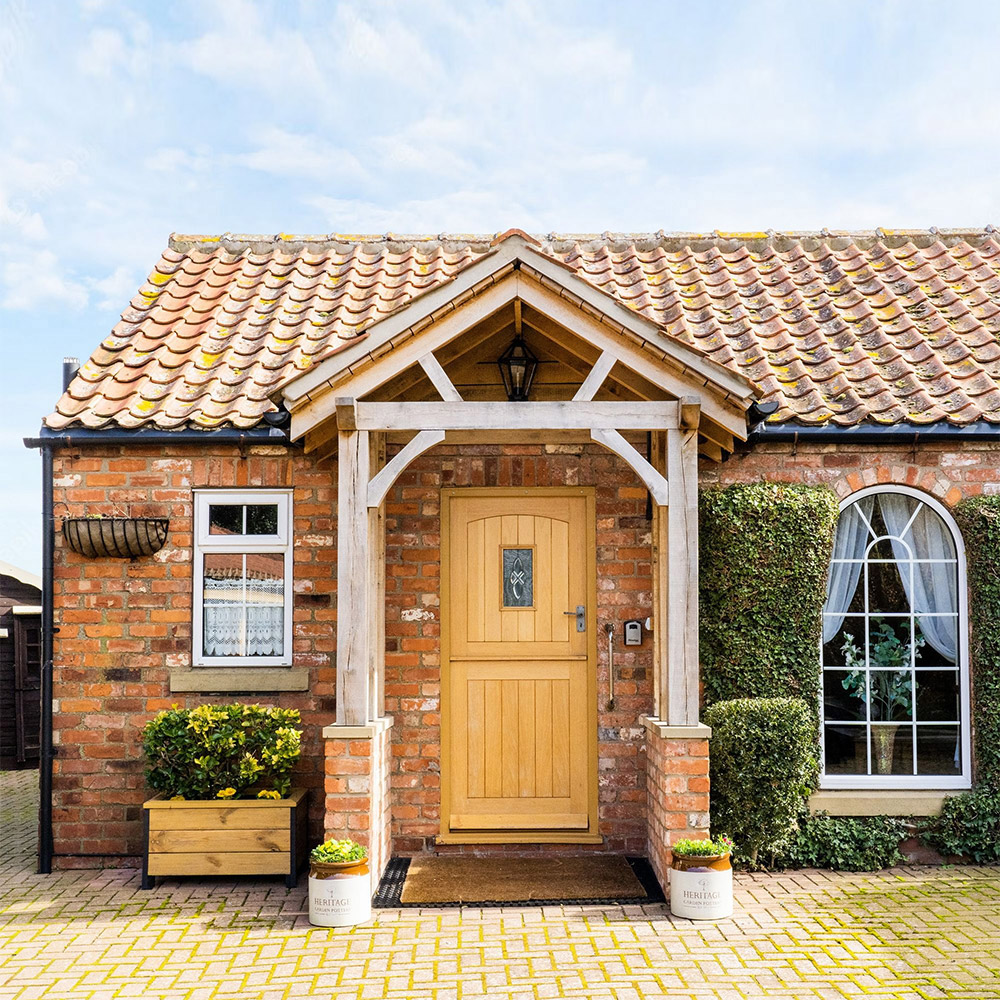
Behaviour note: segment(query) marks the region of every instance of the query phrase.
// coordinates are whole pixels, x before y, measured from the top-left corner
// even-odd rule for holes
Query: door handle
[[[566,611],[562,613],[567,616],[575,616],[576,620],[576,632],[581,633],[586,631],[586,609],[584,605],[577,605],[574,611]]]

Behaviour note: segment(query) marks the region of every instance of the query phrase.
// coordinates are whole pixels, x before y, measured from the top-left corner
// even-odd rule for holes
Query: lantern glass
[[[509,401],[523,401],[528,399],[538,364],[538,360],[521,337],[518,335],[498,360],[498,364],[507,396]]]

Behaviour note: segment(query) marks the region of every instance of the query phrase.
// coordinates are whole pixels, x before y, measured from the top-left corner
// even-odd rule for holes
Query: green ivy
[[[824,812],[813,816],[803,816],[787,850],[775,860],[778,865],[784,867],[813,867],[849,871],[874,871],[904,863],[906,859],[899,849],[900,843],[907,835],[907,827],[901,819],[884,816],[862,817],[832,817]]]
[[[146,724],[143,733],[143,748],[147,761],[146,778],[151,788],[167,797],[191,799],[278,798],[286,795],[290,787],[290,772],[299,756],[301,731],[295,727],[301,722],[298,710],[253,705],[231,704],[219,706],[202,705],[192,710],[175,708],[162,712]]]
[[[700,498],[700,603],[701,669],[706,703],[745,697],[770,697],[778,693],[798,696],[818,715],[819,693],[819,645],[828,571],[839,507],[835,494],[829,488],[776,483],[752,483],[702,491]]]
[[[703,713],[705,723],[712,727],[710,763],[710,803],[713,837],[727,836],[735,840],[740,856],[753,864],[781,853],[794,833],[807,794],[815,781],[818,763],[816,727],[812,708],[798,698],[753,698],[718,702]]]
[[[973,729],[977,783],[1000,792],[1000,496],[982,496],[966,500],[957,506],[955,513],[965,541],[969,577],[973,708]]]
[[[1000,864],[1000,791],[982,784],[972,791],[948,797],[943,804],[940,815],[928,819],[923,825],[921,831],[924,841],[945,856],[959,855],[979,864]]]

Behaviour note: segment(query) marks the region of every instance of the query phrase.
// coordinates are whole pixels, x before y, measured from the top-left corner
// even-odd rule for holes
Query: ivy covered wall
[[[979,496],[964,501],[955,508],[955,515],[963,535],[966,550],[970,601],[971,653],[974,754],[977,784],[1000,792],[1000,496]]]
[[[836,495],[829,488],[779,483],[752,483],[704,490],[700,496],[700,611],[701,664],[705,704],[742,697],[798,696],[804,699],[814,713],[819,707],[819,644],[828,570],[839,507]]]

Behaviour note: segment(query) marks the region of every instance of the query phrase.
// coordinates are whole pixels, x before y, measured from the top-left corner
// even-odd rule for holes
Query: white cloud
[[[193,153],[178,147],[163,147],[156,150],[144,159],[143,166],[146,170],[162,173],[178,174],[204,171],[210,167],[212,161],[210,156],[200,153]]]
[[[118,31],[107,29],[95,29],[89,33],[86,44],[77,55],[77,66],[84,75],[98,77],[111,77],[120,64],[126,63],[128,52],[125,40]]]
[[[88,294],[85,285],[65,274],[56,254],[48,250],[41,250],[31,253],[23,253],[16,259],[5,261],[0,274],[0,283],[4,287],[0,307],[17,310],[23,309],[46,310],[54,304],[67,305],[74,309],[81,309],[87,304]]]
[[[276,175],[303,177],[318,180],[362,176],[364,172],[360,162],[355,155],[348,150],[331,144],[316,134],[301,134],[289,132],[280,128],[273,127],[264,130],[259,139],[260,145],[253,152],[236,155],[233,160],[253,169]]]
[[[134,262],[129,264],[121,264],[104,278],[93,282],[92,287],[104,297],[96,302],[98,309],[122,311],[142,282],[141,270]]]

